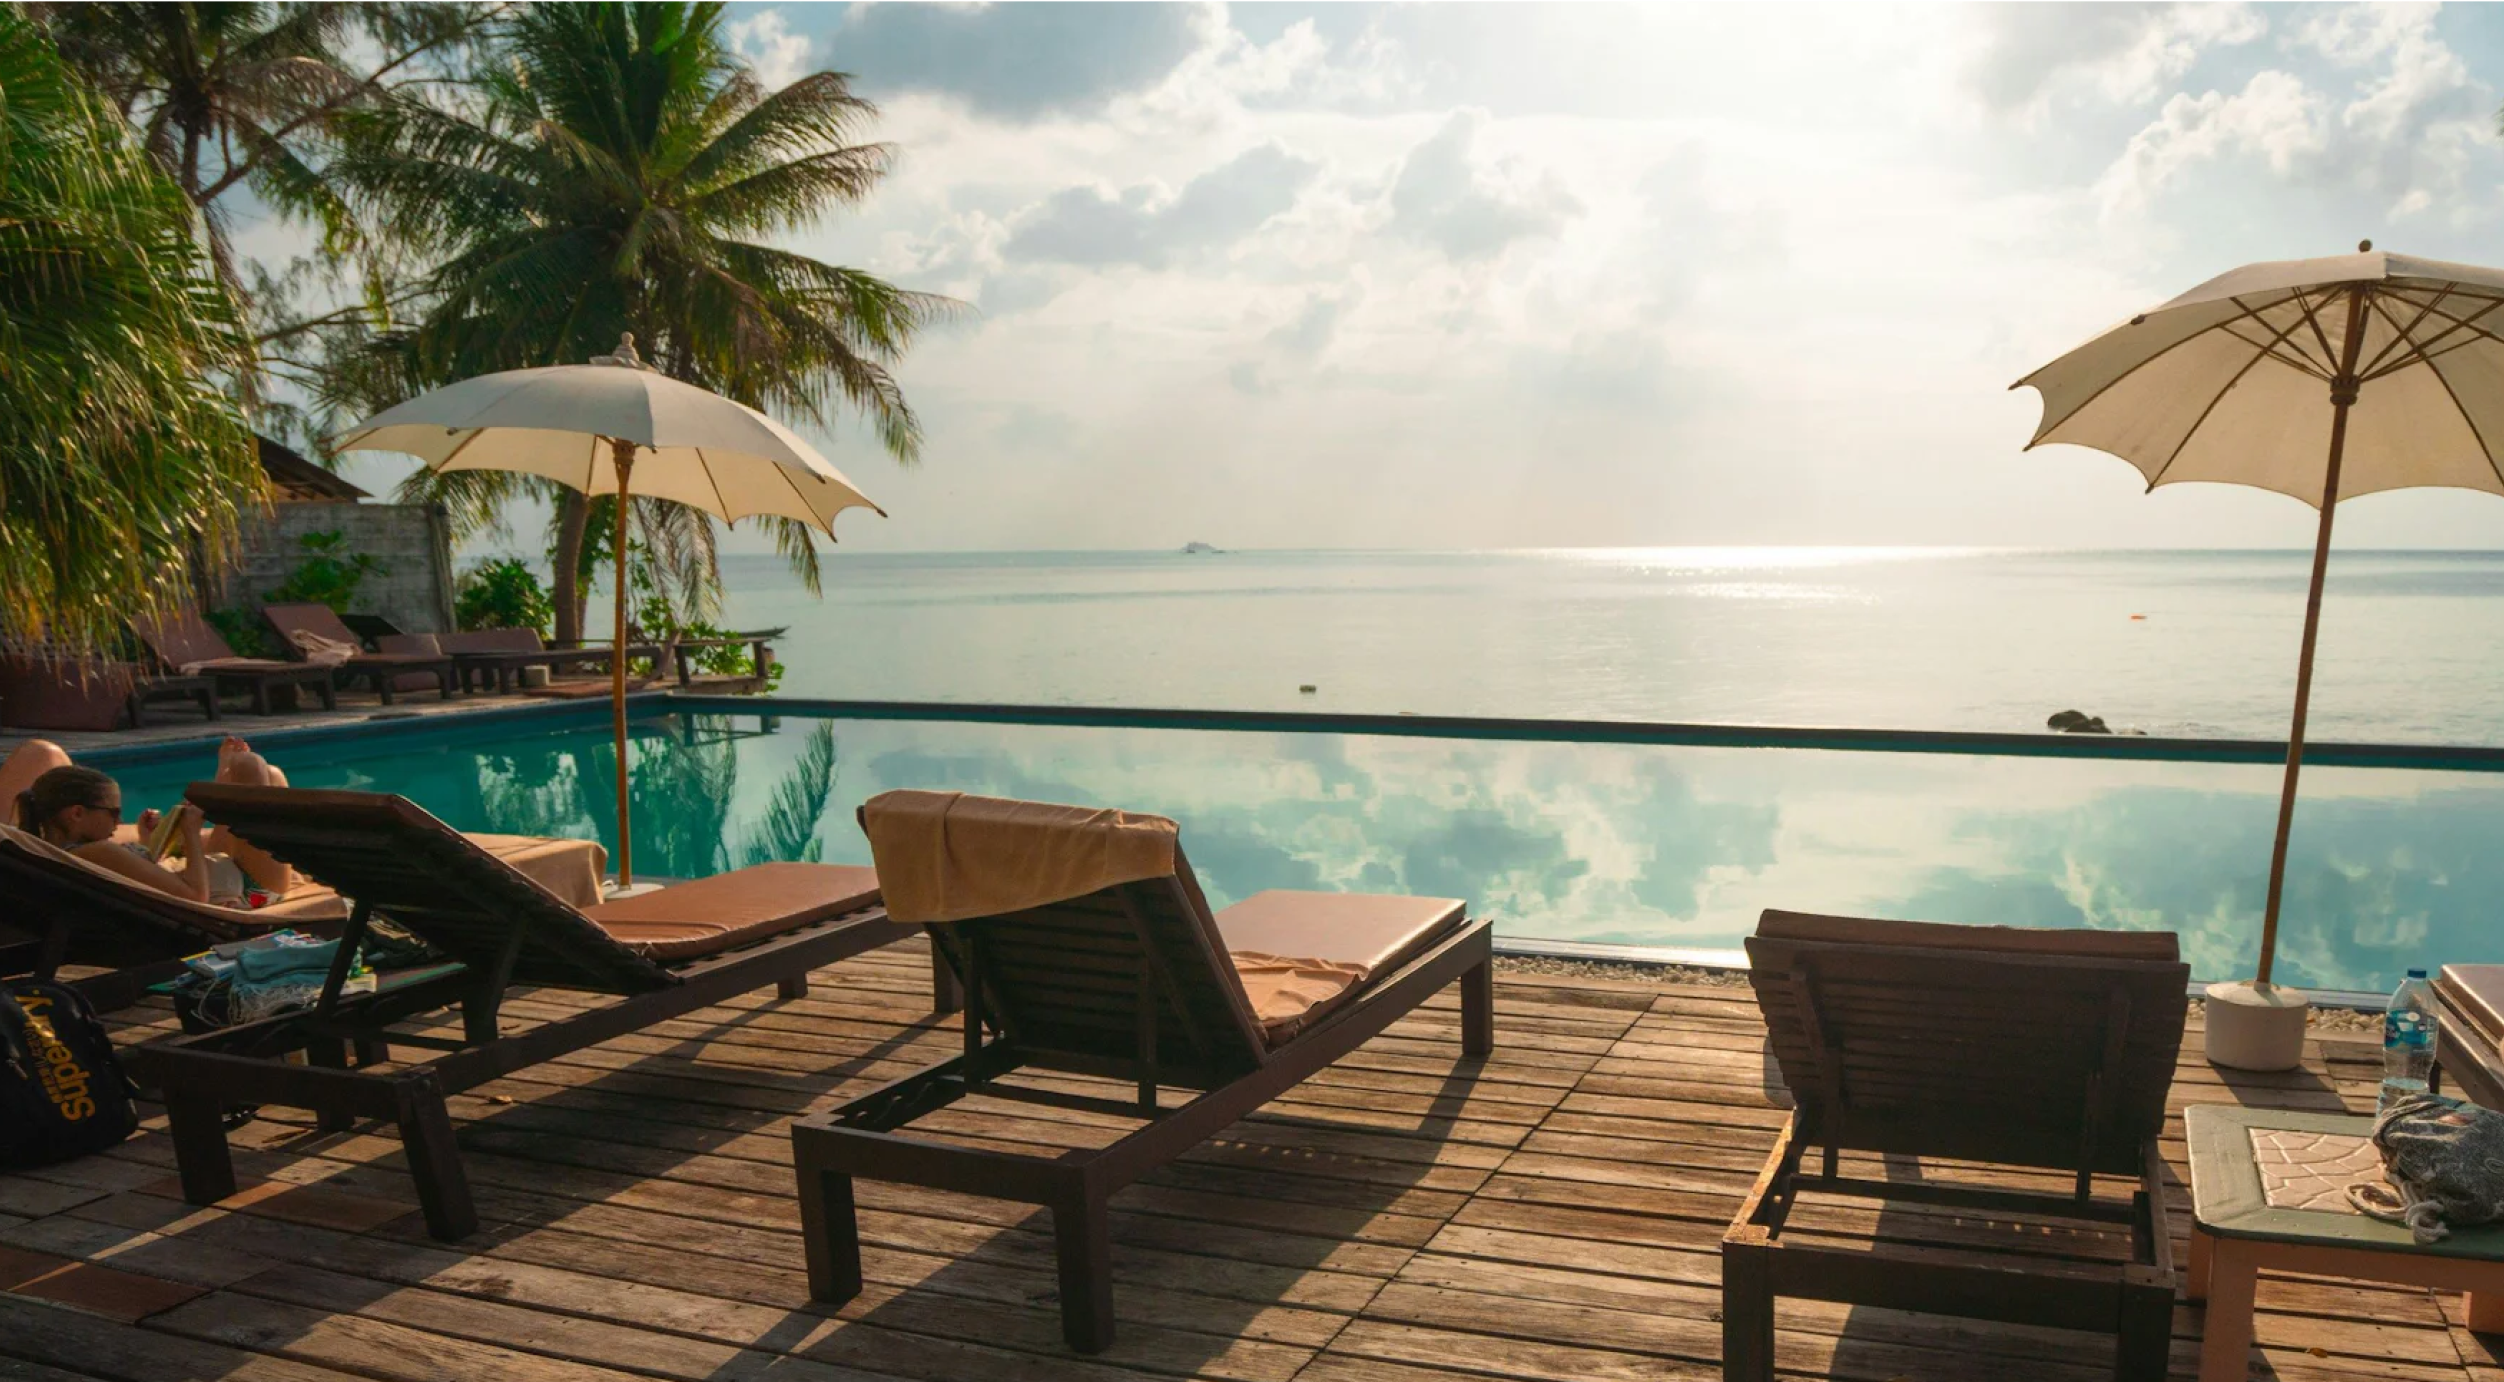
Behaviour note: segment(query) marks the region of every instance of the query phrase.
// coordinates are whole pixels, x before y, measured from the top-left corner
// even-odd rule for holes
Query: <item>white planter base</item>
[[[2310,1005],[2299,991],[2282,986],[2242,981],[2212,984],[2206,990],[2205,1055],[2213,1065],[2253,1071],[2284,1071],[2300,1065]]]

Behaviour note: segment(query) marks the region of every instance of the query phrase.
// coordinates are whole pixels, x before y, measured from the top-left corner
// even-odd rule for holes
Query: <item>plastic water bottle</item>
[[[2435,999],[2424,969],[2411,969],[2389,999],[2384,1022],[2384,1072],[2379,1091],[2378,1112],[2385,1111],[2402,1098],[2427,1092],[2433,1063],[2436,1028]]]

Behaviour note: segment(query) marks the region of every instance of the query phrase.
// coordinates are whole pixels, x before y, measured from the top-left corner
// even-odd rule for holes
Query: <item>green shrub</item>
[[[460,629],[528,628],[548,637],[554,616],[552,601],[532,568],[521,559],[508,557],[480,561],[462,575],[456,595],[456,624]]]
[[[345,552],[345,533],[340,531],[302,534],[298,542],[306,557],[277,589],[266,592],[263,599],[272,604],[319,603],[346,614],[361,583],[368,575],[385,573],[385,569],[369,554]]]
[[[279,659],[287,653],[279,647],[266,622],[255,608],[234,607],[204,611],[204,617],[238,656]]]

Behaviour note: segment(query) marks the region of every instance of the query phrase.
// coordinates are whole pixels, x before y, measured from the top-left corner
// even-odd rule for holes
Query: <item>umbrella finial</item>
[[[589,363],[596,365],[605,365],[639,369],[648,368],[636,352],[633,332],[622,333],[617,349],[611,354],[591,357]]]
[[[2362,253],[2372,251],[2373,247],[2373,242],[2369,239],[2364,239],[2359,241],[2358,252]]]

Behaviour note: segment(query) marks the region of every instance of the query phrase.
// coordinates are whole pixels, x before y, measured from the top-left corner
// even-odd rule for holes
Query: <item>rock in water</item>
[[[2073,709],[2067,709],[2049,716],[2046,727],[2056,732],[2075,733],[2110,734],[2111,730],[2101,718]]]

